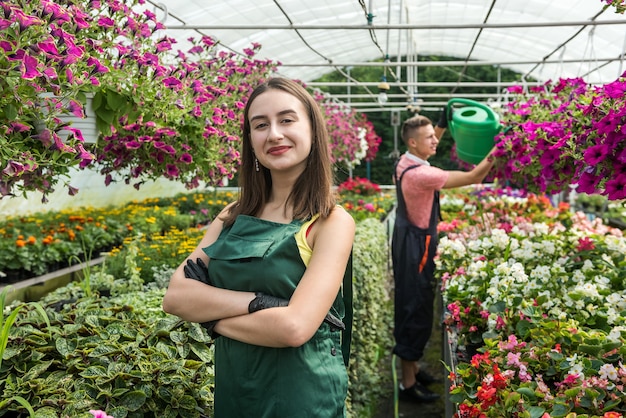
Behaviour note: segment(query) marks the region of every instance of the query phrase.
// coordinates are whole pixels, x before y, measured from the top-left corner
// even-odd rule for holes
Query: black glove
[[[187,264],[184,268],[185,277],[199,281],[208,285],[213,285],[208,274],[208,269],[206,265],[200,258],[197,258],[196,263],[191,260],[187,260]],[[213,330],[218,322],[218,320],[211,321],[200,323],[201,326],[205,328],[210,336],[215,339],[221,335]]]
[[[447,129],[448,127],[448,123],[449,115],[451,118],[452,112],[451,108],[450,110],[450,114],[448,114],[448,106],[444,106],[442,109],[441,114],[436,126],[441,128],[443,129]]]
[[[250,303],[248,308],[248,312],[251,313],[261,310],[269,308],[278,307],[283,307],[288,305],[289,301],[287,300],[270,295],[265,294],[260,292],[256,292],[255,297]]]
[[[248,308],[249,314],[263,309],[275,307],[283,307],[288,305],[289,301],[275,296],[265,294],[261,292],[256,292],[255,297],[250,303]],[[324,322],[328,323],[332,331],[333,330],[345,330],[345,326],[341,320],[330,313],[328,313],[324,319]]]
[[[345,330],[345,326],[343,322],[338,318],[329,312],[324,318],[324,322],[328,323],[332,332],[333,331],[339,330],[343,331]]]
[[[195,263],[191,260],[187,260],[187,264],[184,268],[185,277],[194,279],[199,281],[208,285],[213,285],[208,274],[208,268],[200,258],[197,258]]]

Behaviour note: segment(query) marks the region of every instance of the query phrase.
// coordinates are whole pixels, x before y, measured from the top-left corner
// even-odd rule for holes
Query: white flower
[[[529,275],[531,278],[538,279],[543,281],[547,281],[551,276],[551,270],[549,266],[543,265],[539,265],[532,269]]]
[[[556,251],[556,247],[554,242],[553,241],[543,240],[539,245],[539,246],[538,250],[544,252],[545,254],[554,255]]]
[[[621,323],[622,319],[621,316],[618,311],[616,311],[613,307],[609,307],[606,312],[607,320],[608,324],[614,324],[618,322],[619,320]]]
[[[626,330],[626,327],[622,326],[617,326],[612,328],[610,333],[607,335],[607,339],[613,342],[617,342],[621,341],[622,332]]]
[[[528,276],[525,272],[524,267],[521,263],[515,263],[511,268],[511,275],[516,282],[521,283],[527,283],[528,281]]]
[[[595,284],[590,282],[586,282],[586,283],[579,284],[575,287],[574,292],[579,293],[580,293],[585,296],[592,298],[599,298],[599,293]]]
[[[603,379],[611,380],[612,381],[616,381],[618,377],[617,369],[611,364],[609,363],[604,363],[600,368],[599,372],[599,376]]]
[[[577,364],[573,364],[568,373],[570,375],[578,375],[580,379],[584,379],[585,377],[583,371],[584,371],[584,367],[582,363],[575,363]]]
[[[493,246],[499,249],[504,250],[508,247],[510,241],[510,237],[504,230],[500,229],[493,229],[492,232],[491,238]]]
[[[586,272],[594,270],[594,266],[591,260],[587,259],[584,262],[582,268],[581,266],[581,271]]]
[[[572,272],[572,278],[574,282],[583,282],[587,279],[586,278],[584,274],[581,270],[576,270]]]

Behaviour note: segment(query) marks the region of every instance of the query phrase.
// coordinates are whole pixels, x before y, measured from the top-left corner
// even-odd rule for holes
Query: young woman
[[[348,380],[341,349],[341,334],[336,323],[345,315],[341,287],[354,240],[355,224],[351,216],[336,204],[332,188],[332,171],[328,147],[328,136],[320,109],[309,93],[295,81],[273,77],[253,90],[244,110],[242,162],[239,174],[240,191],[238,200],[228,205],[210,226],[198,246],[174,273],[163,301],[163,310],[186,320],[201,323],[210,322],[215,338],[215,418],[250,417],[344,417]],[[208,265],[207,284],[184,277],[189,261]]]

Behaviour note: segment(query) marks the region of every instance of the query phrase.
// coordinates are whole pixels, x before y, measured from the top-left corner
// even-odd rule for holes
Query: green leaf
[[[604,352],[608,352],[620,347],[623,345],[621,342],[609,342],[602,345],[602,348]]]
[[[35,309],[46,323],[48,331],[48,336],[51,337],[51,332],[50,328],[51,326],[49,318],[47,313],[40,303],[34,302],[30,304],[32,305],[31,306],[35,308]]]
[[[214,358],[214,354],[211,346],[207,346],[206,344],[198,343],[191,343],[190,346],[192,352],[202,361],[206,363],[213,363]]]
[[[162,342],[158,342],[160,343],[157,343],[156,348],[159,352],[164,353],[169,359],[173,359],[177,357],[177,353],[176,348],[170,345],[166,344]]]
[[[467,397],[462,393],[458,393],[456,394],[452,394],[448,397],[451,403],[459,404],[464,401]]]
[[[183,395],[179,400],[179,407],[186,410],[193,410],[198,406],[196,400],[192,397],[188,395]]]
[[[601,352],[602,348],[600,345],[596,345],[580,344],[578,348],[581,351],[587,354],[589,354],[593,356],[596,356]]]
[[[12,104],[8,104],[8,105],[4,107],[3,111],[6,119],[9,120],[14,120],[17,118],[18,114],[17,108]]]
[[[577,396],[580,392],[580,388],[572,388],[570,389],[569,389],[564,392],[567,397],[569,398],[573,398]]]
[[[536,399],[536,396],[534,392],[531,388],[527,387],[520,387],[516,389],[516,391],[525,397],[530,400],[532,400]]]
[[[621,402],[621,399],[613,399],[606,402],[605,401],[604,407],[602,410],[602,412],[607,412],[611,411],[614,407],[618,406]]]
[[[9,405],[13,402],[16,402],[20,404],[26,409],[27,409],[31,417],[35,417],[35,413],[31,405],[27,400],[20,396],[15,396],[0,402],[0,410]]]
[[[537,406],[532,406],[528,408],[528,412],[529,412],[531,418],[541,418],[544,414],[546,412],[545,408]]]
[[[119,347],[106,344],[101,344],[92,351],[89,355],[91,357],[95,357],[108,356],[112,354],[116,354],[120,352],[120,348]]]
[[[33,380],[38,377],[49,368],[54,361],[51,360],[43,362],[37,362],[32,365],[28,371],[23,377],[26,380]]]
[[[518,389],[518,391],[509,393],[506,397],[505,402],[505,408],[508,410],[512,408],[519,403],[521,396]]]
[[[115,119],[115,112],[110,109],[106,108],[102,108],[98,111],[97,116],[97,122],[98,124],[98,119],[100,119],[105,123],[109,125],[112,125]]]
[[[34,418],[56,418],[59,416],[58,415],[54,408],[47,406],[46,407],[40,408],[35,412]]]
[[[104,96],[102,92],[99,91],[95,93],[94,94],[92,102],[92,107],[94,111],[95,112],[99,111],[102,106],[103,106],[104,102]]]
[[[193,340],[199,342],[206,343],[210,343],[210,338],[201,326],[197,323],[191,323],[188,330],[188,337]]]
[[[506,302],[502,301],[499,301],[489,306],[489,312],[492,313],[500,313],[505,311],[506,307]]]
[[[178,344],[183,344],[187,342],[187,332],[173,331],[170,334],[170,339],[174,342]]]
[[[80,374],[81,376],[86,378],[105,377],[107,376],[107,372],[105,368],[101,366],[90,366],[82,372]]]
[[[118,93],[111,90],[108,90],[106,94],[106,101],[109,108],[115,111],[119,111],[123,107],[129,103],[126,97]]]
[[[553,418],[558,418],[565,417],[570,411],[570,407],[564,404],[558,403],[556,404],[555,404],[550,415]]]
[[[78,344],[76,339],[57,338],[55,341],[55,346],[57,350],[63,357],[68,358],[76,349]]]

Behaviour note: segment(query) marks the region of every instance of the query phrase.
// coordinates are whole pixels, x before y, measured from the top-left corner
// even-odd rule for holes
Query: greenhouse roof
[[[419,69],[429,65],[454,67],[448,80],[441,80],[440,84],[452,90],[461,83],[476,82],[463,77],[463,67],[480,63],[511,69],[522,74],[525,78],[546,81],[551,79],[581,77],[590,84],[601,84],[614,81],[626,68],[623,62],[626,45],[626,15],[620,14],[600,0],[441,0],[435,1],[413,0],[226,0],[216,1],[194,0],[158,0],[149,3],[167,27],[168,35],[177,39],[181,48],[186,38],[207,34],[217,39],[223,47],[240,52],[254,42],[263,45],[258,57],[281,62],[279,72],[283,75],[309,82],[327,73],[340,69],[345,75],[346,84],[367,86],[375,100],[379,80],[357,80],[349,73],[349,69],[360,66],[379,66],[381,75],[393,86],[400,75],[407,80],[400,86],[407,97],[398,99],[403,105],[419,96]],[[417,55],[458,57],[455,61],[417,62]],[[432,103],[445,103],[445,98],[435,98]],[[502,86],[496,85],[494,91],[501,91]],[[398,63],[397,56],[407,57]]]

